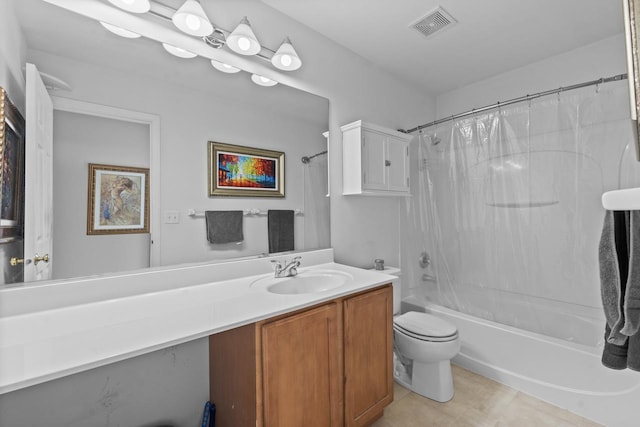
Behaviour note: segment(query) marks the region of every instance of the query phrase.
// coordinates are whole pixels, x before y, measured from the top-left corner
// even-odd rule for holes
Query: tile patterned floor
[[[386,408],[383,417],[371,427],[522,427],[596,427],[600,425],[530,396],[454,365],[453,367],[455,394],[451,402],[439,403],[423,397],[395,384],[393,403]]]

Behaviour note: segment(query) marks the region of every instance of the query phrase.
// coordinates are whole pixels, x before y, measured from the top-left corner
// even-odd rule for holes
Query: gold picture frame
[[[208,188],[209,196],[262,197],[285,197],[285,156],[284,152],[235,145],[209,141],[208,146]]]
[[[96,164],[90,163],[88,173],[87,235],[149,233],[150,206],[149,201],[149,168],[144,168]]]

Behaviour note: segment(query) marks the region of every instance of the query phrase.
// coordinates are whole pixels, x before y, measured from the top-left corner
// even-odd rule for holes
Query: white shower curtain
[[[587,88],[504,107],[428,129],[414,140],[418,183],[411,189],[415,197],[407,201],[405,235],[403,247],[404,268],[412,293],[459,311],[543,334],[593,345],[601,340],[603,324],[601,309],[597,251],[604,211],[600,203],[601,194],[607,190],[640,185],[640,176],[632,147],[626,83],[622,82]],[[420,252],[427,252],[432,262],[423,269],[417,263]]]
[[[304,246],[305,250],[324,248],[330,247],[330,225],[329,221],[330,213],[330,209],[328,193],[328,180],[327,155],[321,155],[312,159],[307,164],[303,164],[304,172]]]

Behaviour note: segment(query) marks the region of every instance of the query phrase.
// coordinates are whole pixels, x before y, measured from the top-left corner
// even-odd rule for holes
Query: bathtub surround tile
[[[394,402],[385,409],[384,416],[371,427],[529,427],[539,427],[543,426],[556,427],[596,427],[600,425],[496,382],[452,364],[455,392],[454,398],[449,402],[441,403],[425,398],[398,385],[394,384]]]

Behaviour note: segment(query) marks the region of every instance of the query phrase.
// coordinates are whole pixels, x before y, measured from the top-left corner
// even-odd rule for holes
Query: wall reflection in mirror
[[[294,218],[295,251],[329,247],[329,208],[326,154],[313,158],[307,165],[299,160],[327,150],[327,141],[323,133],[328,130],[328,100],[281,84],[271,87],[256,86],[245,73],[227,74],[217,71],[206,58],[181,59],[168,54],[159,43],[145,38],[127,39],[115,36],[96,22],[39,0],[16,1],[16,11],[27,42],[25,58],[38,67],[54,101],[53,210],[53,246],[51,260],[54,279],[138,270],[144,268],[257,256],[268,253],[267,215],[245,215],[243,222],[244,240],[238,244],[210,244],[207,240],[204,217],[187,215],[188,210],[238,210],[301,209],[304,213]],[[152,234],[86,235],[88,163],[151,169]],[[282,199],[254,197],[208,197],[207,192],[207,141],[218,141],[230,144],[284,152],[286,157],[286,196]],[[159,136],[148,122],[139,119],[141,113],[158,118]],[[108,111],[119,111],[115,117]]]

